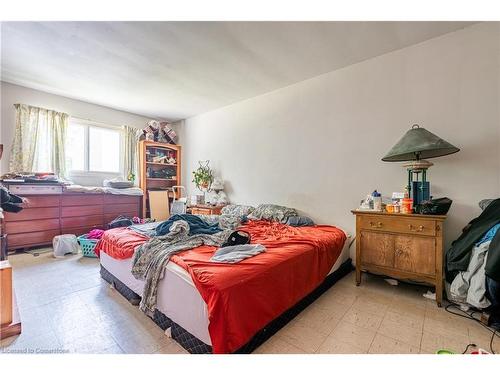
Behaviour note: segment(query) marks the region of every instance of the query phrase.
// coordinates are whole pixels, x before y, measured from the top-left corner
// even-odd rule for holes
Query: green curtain
[[[138,139],[138,129],[133,127],[127,126],[123,126],[122,129],[124,134],[123,137],[123,155],[122,153],[125,179],[133,181],[135,186],[139,185],[138,184],[137,172]]]
[[[10,166],[10,171],[18,173],[23,172],[52,172],[63,178],[66,177],[65,156],[65,141],[69,118],[68,114],[22,104],[15,104],[16,114],[16,127],[11,151]]]

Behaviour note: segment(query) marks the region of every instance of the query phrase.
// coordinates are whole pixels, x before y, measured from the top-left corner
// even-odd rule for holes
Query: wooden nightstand
[[[365,271],[388,276],[392,278],[422,282],[436,286],[436,303],[441,307],[443,292],[443,223],[446,218],[445,215],[396,214],[392,213],[355,210],[351,212],[356,216],[356,284],[361,285],[361,272]]]
[[[217,206],[200,204],[198,205],[192,205],[187,208],[187,211],[195,215],[220,215],[221,211],[224,206],[225,205],[219,205]]]

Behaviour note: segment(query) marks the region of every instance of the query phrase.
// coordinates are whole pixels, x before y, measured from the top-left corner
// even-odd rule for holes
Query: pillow
[[[242,221],[242,217],[235,215],[231,215],[223,214],[219,216],[219,228],[223,230],[228,230],[226,229],[234,230],[241,225]]]
[[[314,221],[310,218],[306,216],[289,216],[286,222],[287,225],[295,227],[311,226],[315,225]]]
[[[285,223],[289,217],[293,216],[297,216],[297,212],[295,209],[277,205],[271,204],[260,204],[248,217],[249,219],[256,220],[262,220],[277,221]]]
[[[220,215],[195,215],[200,217],[203,221],[210,225],[217,224],[222,231],[227,229],[234,230],[241,225],[242,222],[246,221],[246,217],[242,217],[235,215],[222,214]]]
[[[221,213],[221,214],[226,215],[241,216],[239,217],[248,216],[254,209],[254,207],[246,205],[242,205],[230,204],[222,208]]]

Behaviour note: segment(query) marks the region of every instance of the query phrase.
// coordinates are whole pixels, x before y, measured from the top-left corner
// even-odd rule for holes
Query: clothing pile
[[[131,229],[139,232],[151,234],[149,241],[137,247],[133,258],[132,273],[136,279],[145,281],[142,300],[140,306],[141,310],[152,315],[156,306],[158,285],[164,273],[164,269],[172,256],[182,251],[192,249],[204,245],[220,247],[215,253],[211,261],[223,263],[236,263],[265,251],[264,246],[257,244],[250,244],[250,235],[245,232],[235,232],[231,229],[221,229],[218,224],[206,222],[196,215],[185,214],[181,215],[174,215],[169,219],[160,223],[154,223],[132,226]]]
[[[486,202],[481,201],[480,206],[483,210],[482,214],[471,221],[464,229],[460,237],[452,243],[451,247],[446,254],[446,279],[450,283],[448,296],[451,301],[480,309],[487,309],[492,315],[493,321],[500,320],[500,198]]]

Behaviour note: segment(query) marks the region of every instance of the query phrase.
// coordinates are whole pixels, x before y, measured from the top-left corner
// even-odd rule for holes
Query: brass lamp
[[[381,160],[386,162],[409,161],[402,166],[408,170],[408,183],[407,187],[410,197],[413,198],[414,205],[417,205],[423,201],[430,199],[430,184],[426,179],[427,169],[434,164],[424,159],[444,156],[458,152],[460,149],[425,129],[415,124],[391,149]]]

